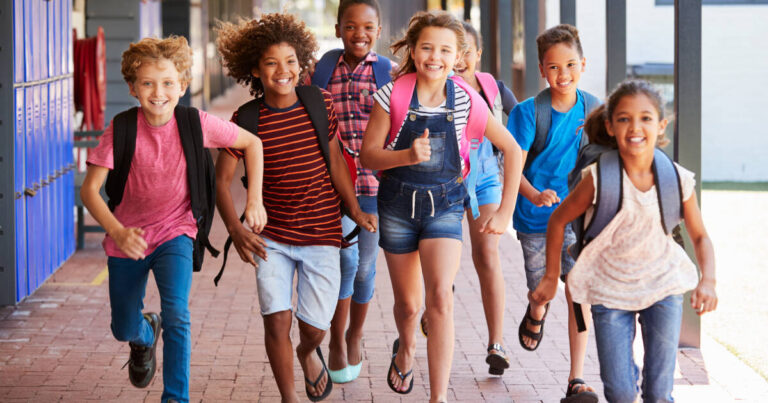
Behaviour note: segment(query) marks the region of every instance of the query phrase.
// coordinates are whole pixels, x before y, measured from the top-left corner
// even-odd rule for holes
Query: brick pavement
[[[162,390],[162,372],[158,373],[148,388],[140,390],[132,387],[127,380],[127,369],[121,370],[129,351],[127,344],[114,341],[109,330],[109,301],[104,273],[106,259],[100,246],[100,234],[87,234],[85,249],[77,253],[38,290],[16,307],[0,307],[0,401],[68,401],[158,401]],[[559,292],[548,316],[543,344],[535,353],[524,351],[517,342],[517,327],[525,308],[525,285],[520,247],[512,235],[507,234],[502,237],[501,253],[507,292],[504,342],[510,356],[511,367],[502,377],[488,376],[485,358],[486,330],[477,277],[474,272],[467,243],[463,248],[461,268],[456,281],[456,348],[448,397],[455,401],[532,402],[558,402],[564,393],[568,370],[567,318],[563,293]],[[195,274],[191,294],[192,332],[191,401],[279,401],[279,395],[269,367],[263,341],[264,331],[258,308],[253,269],[239,261],[235,253],[218,288],[212,283],[221,260],[208,257],[202,273]],[[363,370],[359,379],[347,385],[336,385],[328,401],[426,401],[428,397],[426,351],[426,340],[418,336],[414,391],[408,396],[395,395],[386,385],[385,377],[389,364],[389,352],[396,333],[391,311],[393,299],[384,259],[380,254],[375,294],[365,327]],[[768,384],[710,338],[704,337],[703,349],[680,350],[675,394],[679,402],[765,401]],[[589,346],[584,377],[603,394],[593,339]],[[159,310],[159,298],[151,275],[144,304],[147,310]],[[221,222],[216,221],[211,238],[215,245],[223,245],[226,233]],[[295,362],[296,388],[303,397],[302,372]],[[213,106],[225,115],[234,108],[222,103]],[[233,185],[235,200],[244,200],[243,190]],[[244,98],[241,90],[232,96],[238,99]],[[294,342],[298,337],[295,325],[292,334]],[[323,347],[327,353],[327,337]]]

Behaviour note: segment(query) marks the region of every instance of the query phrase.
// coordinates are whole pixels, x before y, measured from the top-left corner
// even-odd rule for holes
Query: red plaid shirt
[[[378,180],[372,170],[362,168],[359,158],[363,135],[374,103],[373,95],[377,90],[372,63],[378,61],[378,57],[375,52],[370,52],[363,61],[362,60],[352,72],[350,66],[345,62],[342,53],[330,79],[327,89],[332,95],[334,105],[338,118],[340,139],[345,147],[349,149],[354,157],[357,168],[357,180],[355,186],[356,195],[369,196],[377,196]]]

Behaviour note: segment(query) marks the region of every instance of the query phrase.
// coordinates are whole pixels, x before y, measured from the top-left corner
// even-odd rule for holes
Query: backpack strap
[[[325,104],[325,99],[319,87],[313,85],[311,86],[300,86],[296,87],[296,92],[301,102],[304,106],[315,130],[317,138],[327,169],[330,173],[331,167],[329,141],[329,124],[328,113]]]
[[[529,148],[524,167],[524,172],[529,169],[534,159],[542,152],[545,147],[547,138],[551,124],[551,97],[550,88],[546,88],[539,93],[534,99],[535,117],[535,133],[533,141]]]
[[[583,240],[584,246],[592,240],[602,231],[615,216],[621,208],[623,193],[622,184],[623,180],[622,173],[623,165],[617,149],[600,155],[597,164],[597,178],[596,201],[593,217],[591,221],[585,230]]]
[[[679,176],[679,174],[672,160],[661,149],[657,148],[654,151],[653,171],[662,224],[662,227],[667,235],[671,234],[674,228],[681,222],[683,209],[681,182]],[[670,190],[675,188],[677,191]]]
[[[476,72],[475,76],[481,88],[486,100],[488,105],[495,106],[496,99],[500,92],[498,84],[495,78],[491,74],[482,72]]]
[[[585,107],[584,116],[584,123],[592,111],[601,104],[601,100],[594,95],[588,92],[580,90],[577,90],[582,96],[584,103],[584,109]],[[589,137],[582,132],[582,136],[580,144],[580,148],[583,147],[589,143]]]
[[[372,63],[374,79],[376,83],[377,88],[380,88],[391,82],[391,76],[392,64],[390,59],[384,56],[377,54],[378,61]]]
[[[112,212],[121,203],[125,187],[135,151],[137,131],[138,107],[134,107],[115,116],[112,123],[113,133],[113,170],[109,172],[106,181],[105,190],[109,198],[108,203],[108,207]]]
[[[343,52],[343,49],[335,49],[325,53],[315,65],[315,69],[312,77],[311,84],[323,88],[327,88],[328,85],[333,72]]]
[[[388,138],[384,145],[385,147],[395,139],[406,117],[415,86],[416,82],[416,73],[409,73],[399,77],[394,81],[392,91],[390,97],[390,130]]]

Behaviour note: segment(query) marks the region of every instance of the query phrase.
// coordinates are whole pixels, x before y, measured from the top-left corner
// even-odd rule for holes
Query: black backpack
[[[585,216],[581,215],[571,223],[577,241],[567,250],[575,260],[587,244],[597,237],[611,221],[622,207],[623,190],[623,164],[617,149],[589,143],[579,151],[575,168],[570,172],[568,183],[571,192],[580,181],[582,169],[597,161],[597,176],[596,201],[592,218],[589,224],[584,225]],[[662,229],[669,235],[683,219],[683,201],[681,184],[678,172],[672,160],[661,150],[656,147],[652,167],[660,212]],[[574,302],[574,311],[579,332],[586,330],[580,304]]]
[[[331,168],[328,113],[325,107],[325,100],[319,87],[312,85],[310,86],[296,86],[296,92],[298,97],[308,114],[315,131],[326,167],[330,173]],[[263,101],[263,96],[252,100],[240,106],[237,111],[238,126],[258,136],[258,124],[261,105]],[[214,279],[216,287],[223,273],[226,265],[229,250],[232,244],[232,239],[230,235],[225,242],[223,261],[219,272]],[[355,244],[351,241],[360,233],[360,227],[356,226],[353,230],[342,239],[342,248]],[[241,179],[243,186],[247,189],[247,178],[245,174]],[[343,215],[348,213],[342,202],[341,209]],[[343,146],[338,142],[341,152],[345,152]],[[244,214],[240,216],[240,221],[244,222]]]
[[[209,251],[214,258],[220,253],[211,244],[208,237],[213,219],[215,207],[215,170],[211,154],[204,146],[202,129],[198,109],[177,105],[174,111],[184,155],[187,163],[187,175],[193,216],[197,223],[197,235],[194,241],[193,256],[193,271],[201,271],[205,249]],[[114,169],[108,173],[105,189],[109,198],[108,205],[112,212],[121,203],[136,146],[138,108],[134,107],[117,115],[113,120],[113,149]]]

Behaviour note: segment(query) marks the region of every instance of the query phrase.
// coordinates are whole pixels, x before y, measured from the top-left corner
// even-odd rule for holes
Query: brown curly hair
[[[130,44],[128,49],[122,55],[121,72],[126,82],[130,84],[136,80],[136,74],[142,63],[147,62],[155,63],[162,59],[166,59],[172,62],[180,74],[180,81],[182,85],[188,85],[191,80],[191,75],[192,57],[193,53],[185,37],[181,36],[172,35],[165,39],[151,38],[143,38],[139,42]]]
[[[430,27],[446,28],[454,32],[457,38],[457,52],[460,54],[466,50],[465,30],[461,22],[452,15],[444,11],[434,11],[426,12],[422,11],[417,13],[410,19],[407,31],[403,37],[391,45],[392,54],[396,54],[403,49],[404,54],[400,66],[397,71],[393,73],[393,80],[405,74],[415,72],[416,70],[414,62],[411,56],[411,49],[414,49],[417,43],[423,29]]]
[[[579,32],[574,26],[567,24],[561,24],[550,28],[539,34],[536,39],[538,51],[539,64],[543,64],[543,59],[547,50],[560,43],[563,43],[577,50],[580,58],[583,58],[583,51],[579,36]]]
[[[315,37],[305,24],[294,15],[281,13],[269,13],[263,15],[258,19],[246,20],[242,19],[238,23],[220,22],[216,30],[218,37],[216,41],[217,47],[221,57],[223,66],[228,70],[227,74],[238,82],[250,86],[250,93],[257,98],[263,96],[264,90],[261,80],[252,75],[252,70],[259,67],[259,63],[266,50],[273,45],[286,43],[295,49],[301,71],[299,82],[303,82],[315,60],[313,56],[318,47]]]

